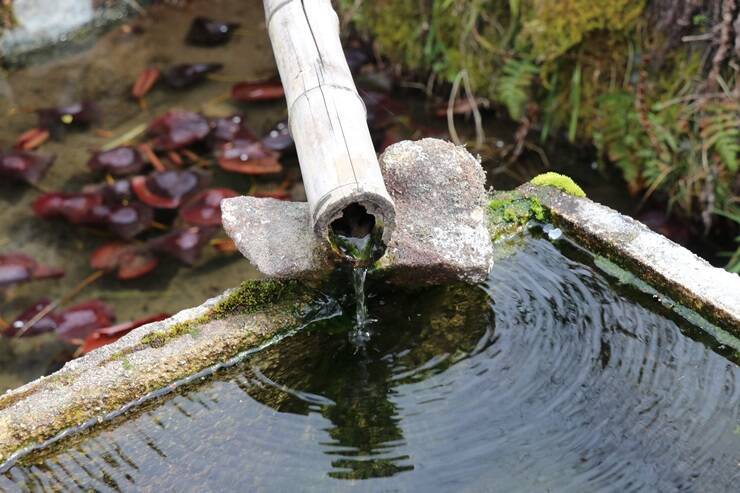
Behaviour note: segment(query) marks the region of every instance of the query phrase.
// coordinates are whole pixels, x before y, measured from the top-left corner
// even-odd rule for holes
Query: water
[[[351,337],[357,342],[358,346],[363,346],[369,340],[371,333],[368,327],[368,314],[365,290],[367,271],[367,267],[353,267],[352,280],[356,305],[355,327]]]
[[[735,491],[740,474],[740,368],[727,357],[731,352],[662,308],[657,302],[613,281],[597,268],[587,254],[562,239],[553,242],[536,234],[499,247],[513,252],[497,262],[483,288],[447,287],[404,291],[382,287],[368,278],[368,309],[375,319],[373,336],[360,354],[346,336],[355,325],[354,313],[313,325],[233,367],[94,430],[29,457],[0,477],[0,490],[195,491],[469,491],[518,492]]]

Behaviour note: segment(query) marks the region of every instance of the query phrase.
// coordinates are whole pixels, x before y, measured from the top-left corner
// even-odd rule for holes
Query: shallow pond
[[[595,266],[594,258],[565,239],[550,241],[537,230],[498,249],[512,252],[497,261],[487,282],[479,287],[447,287],[404,292],[371,281],[368,302],[373,335],[362,349],[349,341],[354,315],[351,299],[343,299],[345,315],[317,323],[234,365],[94,429],[27,457],[0,476],[1,490],[190,491],[523,491],[732,491],[740,476],[740,368],[729,359],[738,356],[665,308],[665,304],[617,281]]]

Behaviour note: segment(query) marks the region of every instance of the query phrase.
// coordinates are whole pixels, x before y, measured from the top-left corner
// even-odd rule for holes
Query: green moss
[[[578,197],[586,197],[585,193],[580,186],[576,184],[574,180],[567,176],[553,172],[547,172],[534,177],[530,182],[531,184],[541,186],[549,186],[557,188],[568,194]]]
[[[547,219],[547,212],[545,208],[536,197],[525,197],[518,193],[519,192],[498,192],[489,200],[488,207],[489,230],[492,238],[495,240],[513,233],[517,231],[531,220],[543,221]]]
[[[226,318],[230,316],[247,314],[259,311],[280,303],[286,302],[292,305],[306,298],[308,290],[304,285],[296,281],[264,280],[250,280],[243,283],[225,298],[212,307],[204,314],[196,318],[175,323],[159,331],[154,331],[142,337],[139,345],[119,352],[100,364],[123,359],[125,364],[125,357],[134,352],[147,347],[162,347],[172,340],[185,335],[197,336],[200,327],[211,321]]]

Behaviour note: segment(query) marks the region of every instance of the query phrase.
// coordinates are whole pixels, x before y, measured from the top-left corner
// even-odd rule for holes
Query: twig
[[[468,101],[471,107],[473,114],[476,131],[476,149],[480,149],[483,145],[483,142],[485,138],[484,131],[482,125],[482,118],[478,107],[478,103],[473,93],[467,71],[464,71],[463,81],[465,85],[465,89]]]
[[[527,141],[523,142],[523,146],[530,150],[531,150],[538,154],[541,160],[546,168],[551,168],[551,164],[545,152],[541,147]]]
[[[708,84],[711,90],[716,88],[720,75],[721,65],[727,55],[732,43],[730,38],[732,31],[733,14],[736,4],[735,0],[724,0],[722,3],[722,19],[721,23],[719,45],[715,54],[712,60],[712,67],[708,77]]]
[[[131,141],[140,135],[144,133],[147,127],[147,123],[143,123],[138,125],[127,131],[120,136],[110,141],[101,147],[101,150],[106,151],[118,147],[123,144],[127,143]]]
[[[166,171],[167,169],[161,161],[156,155],[149,144],[143,143],[138,146],[139,150],[143,153],[146,158],[156,171]]]
[[[460,145],[461,143],[455,127],[454,118],[454,108],[462,78],[463,71],[460,71],[454,79],[448,102],[447,111],[447,117],[448,131],[452,140],[456,145]]]
[[[447,116],[448,130],[452,139],[455,144],[460,145],[460,139],[455,127],[454,120],[454,109],[461,82],[464,84],[467,99],[474,117],[476,132],[476,149],[482,148],[485,136],[482,125],[482,119],[475,96],[474,97],[467,72],[464,68],[457,75],[454,81],[448,101],[447,112]]]
[[[104,274],[104,271],[100,270],[94,272],[82,281],[72,290],[59,299],[46,306],[22,326],[20,330],[16,333],[14,337],[21,337],[29,330],[40,320],[50,313],[51,311],[73,299],[78,294],[86,287],[94,282]]]

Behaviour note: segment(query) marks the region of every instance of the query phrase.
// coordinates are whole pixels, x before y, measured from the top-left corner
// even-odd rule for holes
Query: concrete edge
[[[740,276],[712,266],[708,262],[681,246],[653,231],[643,224],[608,207],[586,198],[575,197],[552,187],[524,184],[516,190],[524,196],[537,199],[549,210],[552,222],[565,227],[575,239],[593,252],[602,255],[641,278],[658,290],[665,293],[736,336],[740,335]]]
[[[60,370],[53,374],[36,380],[0,396],[0,465],[26,449],[51,439],[64,430],[80,426],[91,420],[98,420],[153,391],[166,387],[170,384],[248,349],[258,347],[285,329],[298,326],[301,322],[296,310],[279,309],[280,302],[248,314],[241,314],[200,322],[195,330],[173,333],[173,328],[207,315],[235,290],[229,290],[197,307],[186,309],[163,321],[151,323],[136,329],[116,342],[93,351],[87,355],[69,362]],[[162,345],[150,343],[152,335],[172,334]]]

